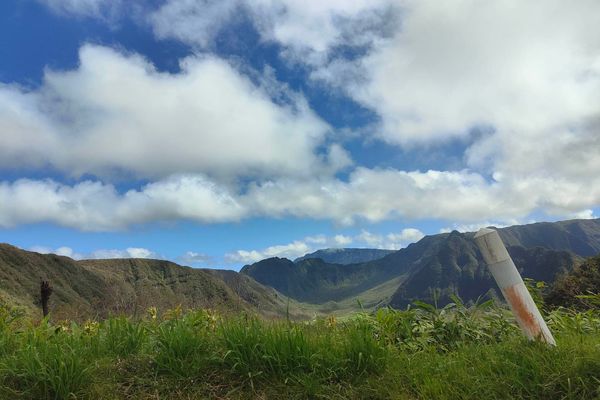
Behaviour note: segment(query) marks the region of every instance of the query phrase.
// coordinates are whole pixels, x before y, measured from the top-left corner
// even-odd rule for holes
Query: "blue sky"
[[[600,54],[599,29],[593,18],[600,10],[593,0],[567,4],[526,1],[511,6],[504,2],[491,2],[482,7],[475,1],[365,1],[221,0],[169,0],[142,2],[115,0],[10,0],[0,3],[0,240],[28,249],[82,257],[157,257],[195,266],[234,268],[270,256],[296,257],[322,247],[371,247],[400,248],[424,235],[451,229],[472,230],[491,224],[499,226],[536,221],[598,217],[600,201]]]

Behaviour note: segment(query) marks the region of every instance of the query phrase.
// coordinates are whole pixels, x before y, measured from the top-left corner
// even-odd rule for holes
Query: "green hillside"
[[[472,239],[472,233],[462,234],[455,231],[446,236],[440,236],[429,253],[420,259],[418,263],[412,268],[408,277],[403,281],[390,301],[391,306],[403,308],[414,300],[437,301],[441,304],[445,304],[451,301],[450,295],[457,294],[465,301],[474,301],[483,296],[495,294],[497,287],[476,246]],[[508,246],[508,251],[523,277],[540,281],[553,282],[559,275],[568,271],[579,262],[580,258],[566,251],[556,251],[540,247],[528,248],[520,246]]]
[[[184,267],[168,261],[141,259],[76,260],[51,254],[46,255],[22,250],[6,244],[0,244],[0,297],[31,311],[35,310],[41,280],[48,280],[55,290],[51,298],[50,310],[54,318],[86,318],[90,316],[101,317],[111,314],[141,315],[152,305],[163,311],[180,305],[184,308],[214,308],[224,311],[257,310],[266,315],[283,315],[288,301],[272,289],[265,287],[246,276],[240,276],[236,272],[213,271]]]
[[[89,316],[103,317],[110,314],[124,313],[136,316],[142,315],[152,305],[164,310],[180,305],[185,308],[215,308],[223,311],[256,310],[267,316],[280,316],[288,314],[295,318],[304,318],[323,313],[343,314],[361,307],[372,309],[387,305],[402,308],[415,300],[438,301],[440,305],[448,303],[451,294],[457,294],[469,302],[487,294],[495,295],[496,287],[472,239],[473,233],[454,232],[428,236],[405,248],[368,262],[344,265],[326,262],[319,258],[308,258],[294,262],[281,258],[270,258],[242,268],[240,272],[188,268],[167,261],[142,259],[74,260],[67,257],[34,253],[0,243],[0,297],[36,313],[40,280],[49,280],[54,288],[51,304],[52,317],[85,318]],[[499,230],[516,264],[524,277],[551,282],[581,263],[583,257],[600,249],[600,219],[541,223],[505,228]]]
[[[504,242],[507,246],[518,245],[525,247],[542,247],[554,250],[560,250],[569,251],[577,255],[584,257],[588,257],[600,253],[600,219],[582,219],[578,220],[570,220],[551,223],[547,222],[542,222],[524,225],[518,225],[499,229],[499,233]]]
[[[294,263],[287,259],[275,258],[265,260],[244,267],[241,272],[299,301],[321,305],[322,310],[332,311],[356,307],[357,300],[365,300],[368,306],[375,307],[387,304],[397,307],[403,307],[416,299],[434,301],[434,296],[440,304],[448,303],[450,294],[457,294],[467,301],[473,301],[482,296],[495,293],[496,287],[473,240],[473,233],[455,232],[427,236],[405,248],[372,261],[347,265],[329,263],[319,259],[302,259]],[[590,220],[574,220],[551,223],[540,223],[502,228],[499,232],[516,264],[524,277],[551,282],[581,262],[582,258],[600,252],[600,219]]]

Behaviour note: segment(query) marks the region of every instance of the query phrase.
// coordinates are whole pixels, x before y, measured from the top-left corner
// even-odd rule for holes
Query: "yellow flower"
[[[155,320],[157,319],[157,314],[158,312],[156,307],[154,306],[152,306],[147,309],[147,313],[150,318],[150,319]]]
[[[84,325],[84,333],[91,335],[95,335],[98,331],[99,327],[99,323],[95,321],[86,321]]]
[[[173,309],[168,310],[165,314],[164,317],[164,318],[168,320],[171,319],[177,319],[181,317],[183,313],[183,311],[181,305],[179,305]]]
[[[332,315],[327,318],[327,326],[330,328],[334,328],[336,326],[337,322],[335,316]]]

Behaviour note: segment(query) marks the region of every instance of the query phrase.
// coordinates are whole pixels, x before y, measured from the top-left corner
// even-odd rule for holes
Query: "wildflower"
[[[86,321],[83,328],[84,333],[90,335],[94,335],[98,333],[99,327],[99,323],[95,321]]]
[[[157,319],[157,313],[158,315],[157,307],[153,306],[150,306],[146,311],[150,319],[155,320]]]
[[[330,328],[335,328],[337,324],[337,320],[336,320],[335,316],[332,315],[327,318],[327,326]]]
[[[168,320],[177,319],[178,319],[182,316],[183,312],[181,305],[178,305],[178,306],[172,309],[168,310],[165,314],[164,318]]]

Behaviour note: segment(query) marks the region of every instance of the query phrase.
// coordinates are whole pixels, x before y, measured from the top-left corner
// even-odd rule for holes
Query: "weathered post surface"
[[[553,337],[523,281],[521,276],[496,230],[482,227],[475,235],[474,239],[503,295],[510,307],[523,333],[530,339],[539,339],[551,345],[556,345]]]

